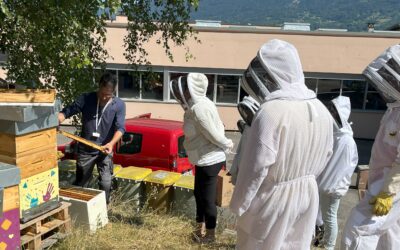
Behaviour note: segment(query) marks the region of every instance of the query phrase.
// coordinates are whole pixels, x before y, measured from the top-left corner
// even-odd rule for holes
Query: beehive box
[[[3,163],[0,163],[0,249],[10,250],[19,249],[20,245],[19,208],[19,196],[18,185],[20,181],[20,176],[19,169],[15,166]]]
[[[143,181],[148,175],[152,173],[152,169],[135,167],[130,166],[130,167],[123,168],[118,171],[115,176],[115,180],[117,185],[116,192],[118,196],[121,199],[125,201],[131,201],[139,207],[144,204],[145,200],[145,187]]]
[[[48,170],[57,165],[57,156],[56,145],[57,147],[56,129],[52,128],[38,131],[19,136],[10,135],[4,133],[0,133],[0,161],[18,166],[21,170],[21,178],[24,179]]]
[[[23,89],[19,90],[11,89],[0,89],[0,102],[7,103],[53,103],[55,99],[55,95],[56,93],[55,89]]]
[[[58,168],[56,167],[36,175],[21,180],[19,187],[20,196],[20,200],[21,220],[24,222],[29,220],[58,206],[59,187],[58,174]]]
[[[173,198],[172,211],[174,214],[187,216],[187,217],[191,218],[195,217],[196,211],[196,203],[194,195],[194,176],[188,175],[183,175],[173,186],[174,190],[173,194]]]
[[[165,211],[169,212],[171,208],[172,201],[173,195],[172,185],[174,185],[177,180],[181,177],[180,173],[171,172],[160,170],[153,172],[144,179],[146,186],[146,194],[148,201],[150,207],[157,211]]]
[[[33,132],[58,126],[58,119],[57,115],[61,108],[61,103],[53,98],[51,102],[45,103],[40,103],[30,102],[26,103],[16,102],[1,102],[2,99],[0,95],[0,133],[3,133],[13,135],[21,135]],[[45,101],[38,97],[37,101]]]
[[[88,229],[92,232],[94,232],[99,228],[105,226],[108,222],[107,208],[106,201],[105,192],[100,190],[76,187],[72,187],[70,188],[64,188],[60,189],[60,200],[65,201],[71,203],[71,207],[69,209],[72,221],[76,225]]]

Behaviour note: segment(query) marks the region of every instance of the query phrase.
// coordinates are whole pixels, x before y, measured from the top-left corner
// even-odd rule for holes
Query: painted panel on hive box
[[[2,217],[0,217],[0,249],[5,250],[11,250],[20,249],[20,234],[19,213],[19,209],[14,209],[3,213]]]
[[[36,207],[50,200],[58,197],[59,192],[58,169],[57,167],[44,172],[30,177],[25,179],[22,179],[19,187],[20,191],[20,203],[21,213],[26,210]]]

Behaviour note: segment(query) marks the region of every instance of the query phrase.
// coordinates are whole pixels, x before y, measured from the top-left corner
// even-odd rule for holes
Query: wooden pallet
[[[50,237],[57,232],[68,233],[71,231],[71,221],[68,210],[72,203],[65,202],[61,202],[61,206],[55,209],[50,211],[45,214],[26,223],[20,225],[21,235],[21,245],[23,249],[30,249],[34,250],[38,249],[42,249],[42,245],[45,240]]]

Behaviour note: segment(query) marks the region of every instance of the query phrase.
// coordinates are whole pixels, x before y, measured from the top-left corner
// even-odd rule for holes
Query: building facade
[[[317,93],[319,99],[323,101],[329,100],[340,94],[350,97],[352,106],[351,119],[356,138],[373,139],[378,129],[380,120],[386,108],[385,104],[375,89],[366,82],[361,73],[364,68],[386,48],[400,42],[400,33],[394,32],[371,32],[357,33],[341,31],[324,30],[312,31],[291,31],[268,27],[253,26],[211,25],[193,25],[200,43],[190,38],[186,44],[194,58],[186,60],[186,50],[182,47],[172,47],[174,60],[170,61],[160,46],[153,40],[145,46],[149,54],[148,59],[151,63],[152,74],[147,73],[144,67],[134,71],[129,67],[124,55],[123,37],[126,33],[126,21],[118,17],[117,20],[109,24],[107,30],[107,48],[111,56],[107,63],[107,69],[113,71],[118,77],[118,90],[117,95],[127,103],[127,118],[150,112],[152,117],[177,120],[183,120],[183,111],[170,94],[168,82],[175,77],[191,72],[200,72],[206,74],[209,80],[207,96],[216,103],[222,119],[227,130],[237,130],[236,123],[240,117],[236,105],[244,94],[240,86],[240,76],[256,54],[261,45],[271,39],[281,39],[292,43],[298,50],[304,69],[306,85]]]
[[[124,51],[123,39],[126,34],[127,23],[125,17],[118,17],[115,21],[108,23],[106,47],[111,57],[107,60],[107,70],[114,72],[118,78],[118,88],[116,94],[126,102],[127,110],[127,119],[145,113],[152,113],[152,118],[159,118],[177,120],[183,120],[183,111],[171,95],[168,82],[172,79],[190,72],[200,72],[206,74],[209,80],[207,96],[216,103],[221,117],[227,130],[237,130],[236,123],[240,116],[235,105],[245,96],[240,86],[240,77],[262,44],[272,39],[281,39],[292,43],[298,50],[304,70],[306,85],[317,93],[319,99],[326,102],[340,94],[351,97],[352,113],[350,119],[353,123],[354,134],[355,138],[373,139],[378,129],[380,120],[386,108],[385,104],[375,89],[366,82],[361,73],[365,67],[385,49],[390,46],[400,42],[400,33],[392,31],[354,32],[339,30],[320,29],[315,31],[310,31],[302,29],[294,30],[282,29],[278,27],[222,25],[218,22],[200,22],[192,25],[199,40],[189,39],[183,48],[171,45],[174,58],[173,62],[165,55],[164,50],[156,41],[157,36],[145,45],[152,72],[148,73],[146,67],[139,67],[135,70],[131,68],[124,56]],[[192,58],[187,59],[186,48],[189,48]],[[5,78],[4,72],[0,71],[0,77]]]

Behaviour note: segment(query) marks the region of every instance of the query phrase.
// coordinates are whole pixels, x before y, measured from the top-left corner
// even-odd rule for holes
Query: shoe
[[[205,224],[204,222],[202,223],[197,223],[197,224],[194,231],[193,230],[193,234],[192,237],[193,241],[198,242],[200,242],[203,237],[205,236],[206,232]]]
[[[316,226],[315,229],[315,236],[313,240],[313,245],[314,247],[318,247],[322,246],[322,241],[324,234],[324,229],[323,225],[321,226]]]
[[[201,238],[200,243],[203,244],[207,244],[215,242],[216,238],[215,237],[215,229],[206,229],[206,233],[204,237]]]

